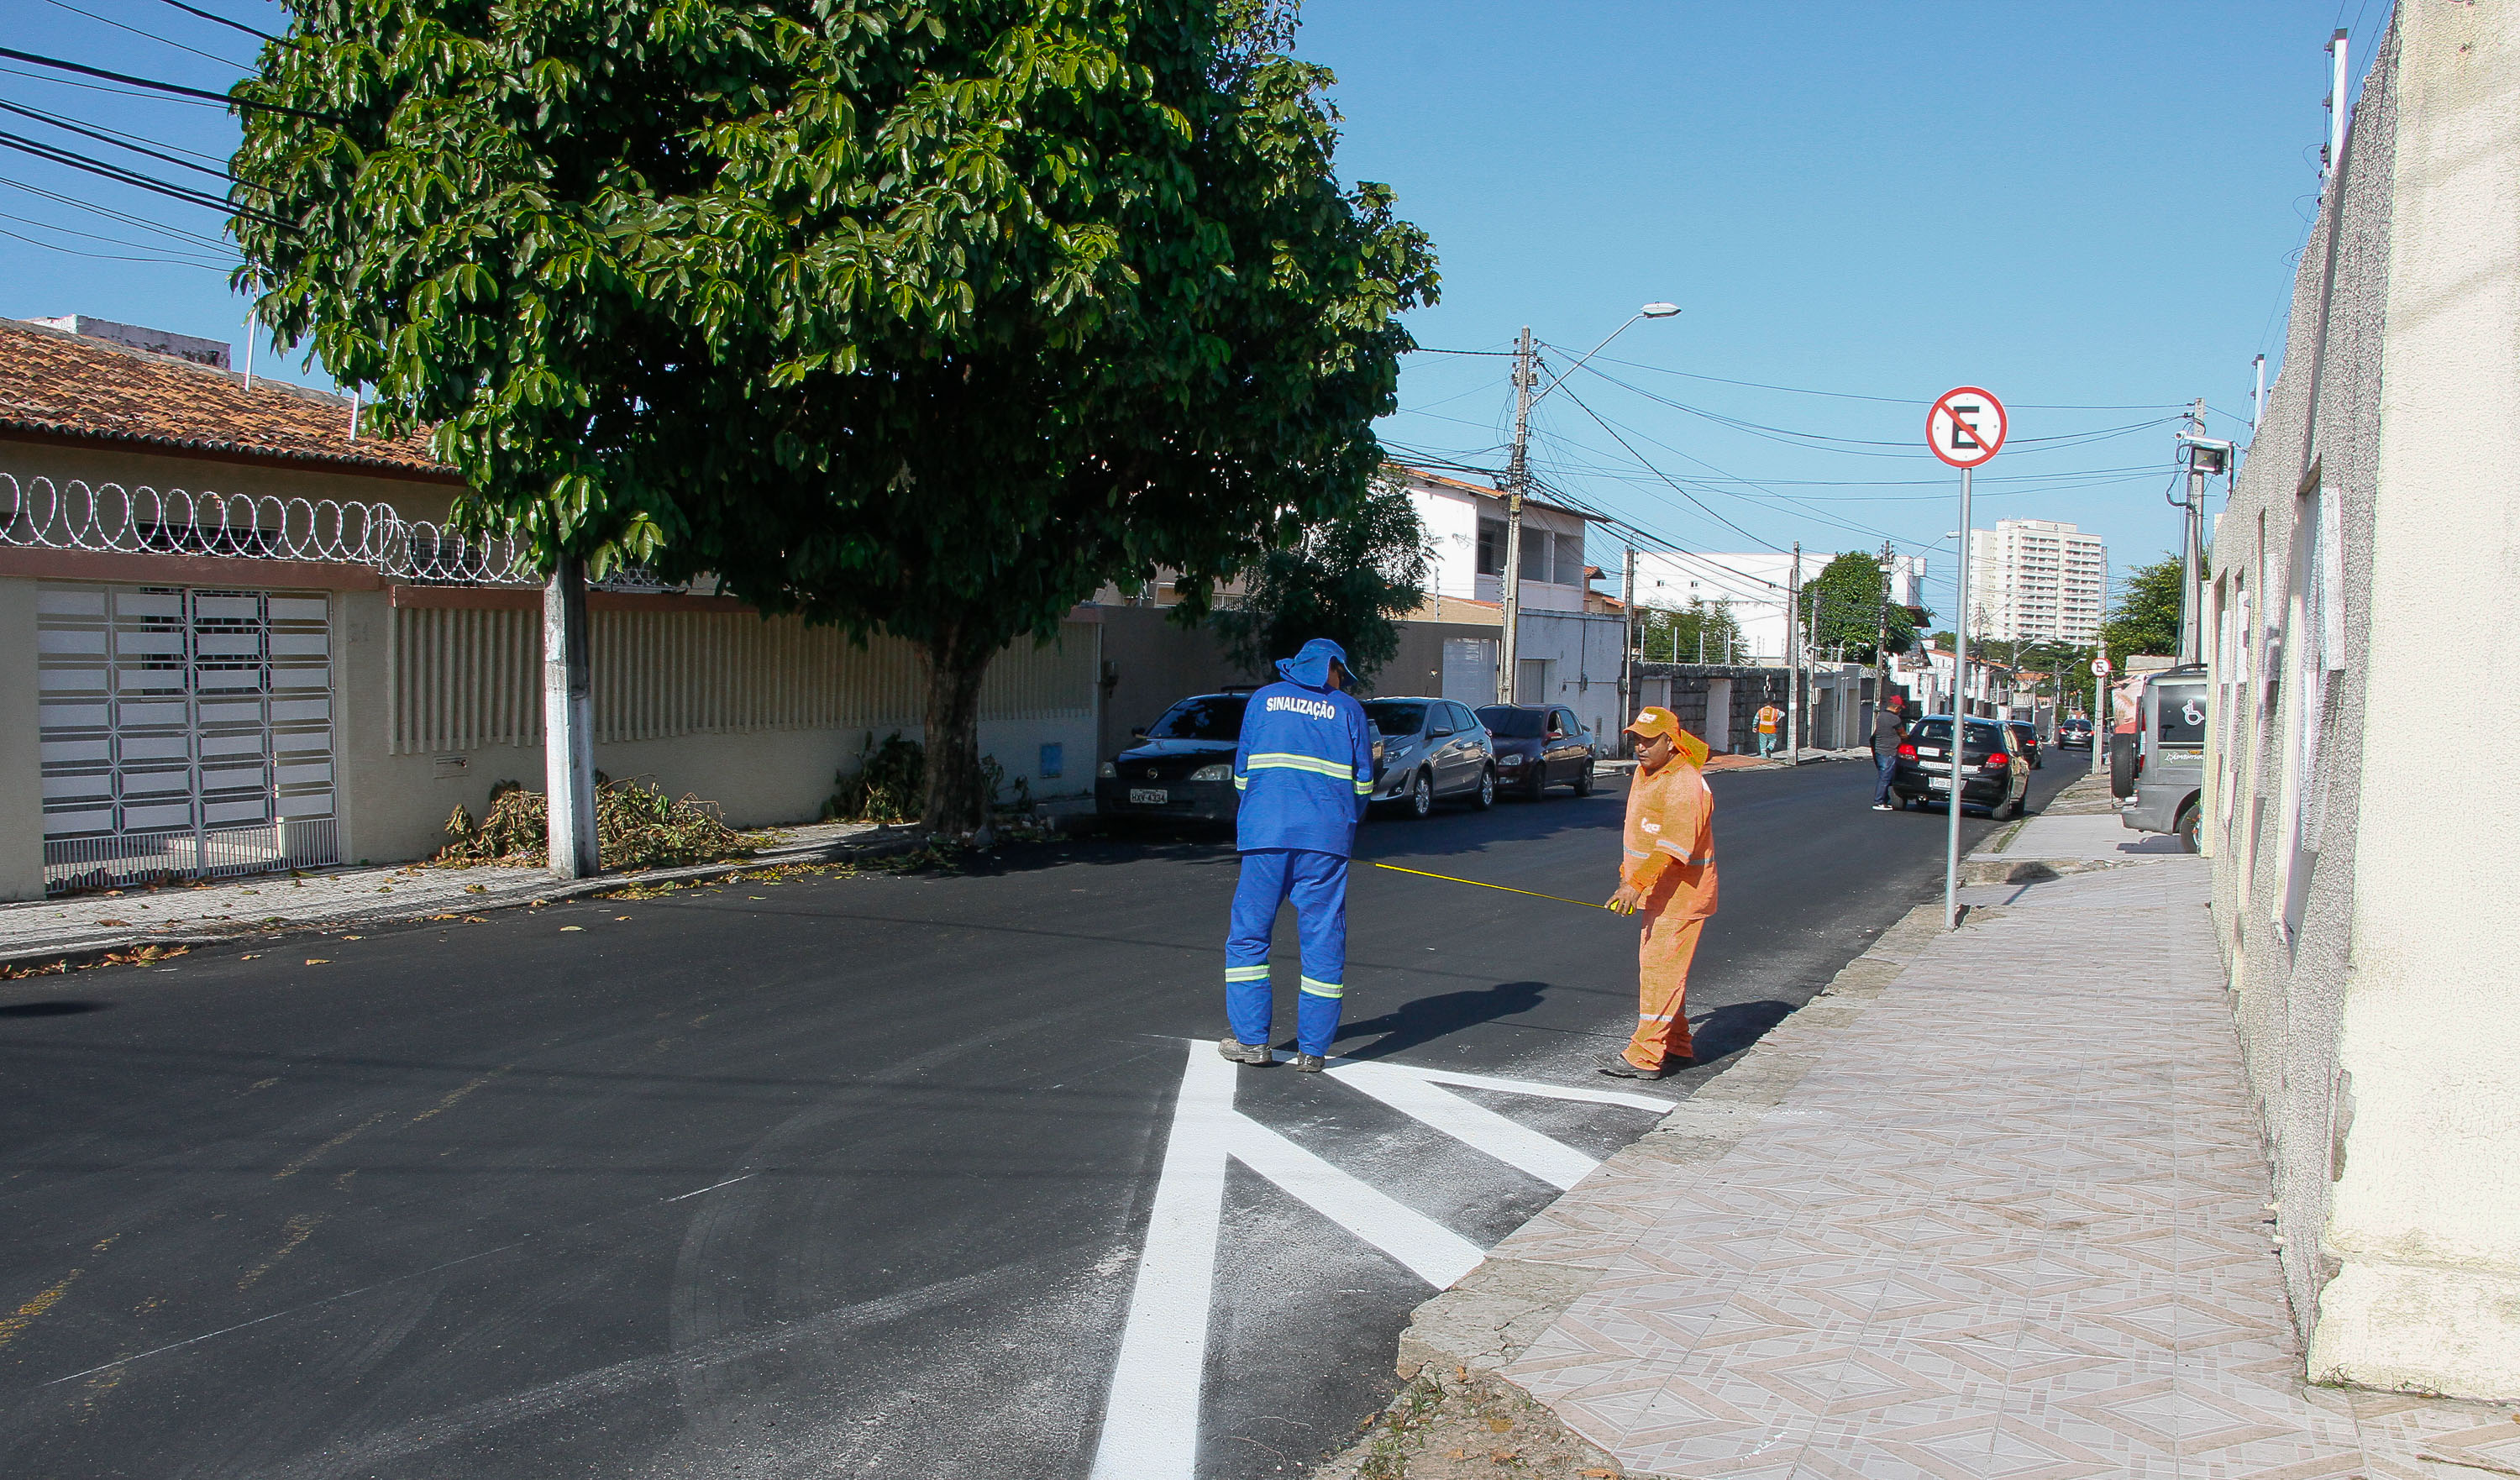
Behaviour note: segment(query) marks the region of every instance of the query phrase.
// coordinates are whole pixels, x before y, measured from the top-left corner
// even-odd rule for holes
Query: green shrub
[[[844,769],[835,776],[835,790],[823,809],[824,820],[895,824],[916,820],[923,809],[925,763],[923,746],[894,732],[878,745],[868,731],[855,769]]]

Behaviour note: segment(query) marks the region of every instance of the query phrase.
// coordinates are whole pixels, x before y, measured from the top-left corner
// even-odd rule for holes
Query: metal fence
[[[121,887],[172,879],[197,879],[336,865],[340,862],[338,822],[328,819],[281,820],[249,827],[204,830],[185,830],[47,840],[44,845],[45,883],[48,895],[90,887]]]

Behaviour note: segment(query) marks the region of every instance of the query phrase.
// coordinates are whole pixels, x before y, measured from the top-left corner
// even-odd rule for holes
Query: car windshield
[[[1148,738],[1163,740],[1238,740],[1243,714],[1248,701],[1245,695],[1220,695],[1194,697],[1177,702],[1148,732]]]
[[[1428,706],[1424,700],[1372,700],[1364,705],[1370,721],[1377,731],[1387,736],[1410,736],[1418,734],[1424,728]]]
[[[1501,705],[1480,708],[1474,712],[1493,736],[1506,739],[1541,738],[1545,730],[1545,715],[1538,711]]]
[[[1951,734],[1951,722],[1947,717],[1919,720],[1911,730],[1908,738],[1912,742],[1939,744],[1948,744]],[[1997,726],[1990,722],[1972,721],[1968,727],[1968,747],[1972,750],[1990,750],[2002,748],[2003,741]]]

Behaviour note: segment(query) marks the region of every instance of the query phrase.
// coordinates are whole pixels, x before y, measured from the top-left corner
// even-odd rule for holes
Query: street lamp
[[[1525,325],[1517,346],[1515,371],[1516,402],[1514,432],[1508,476],[1508,518],[1501,608],[1502,627],[1500,689],[1505,702],[1518,701],[1518,626],[1521,566],[1520,532],[1528,483],[1528,418],[1532,407],[1640,319],[1665,319],[1682,312],[1678,305],[1661,300],[1644,304],[1595,346],[1535,393],[1536,354],[1530,328]]]

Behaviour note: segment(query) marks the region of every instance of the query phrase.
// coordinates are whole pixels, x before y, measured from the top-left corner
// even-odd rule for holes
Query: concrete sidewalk
[[[1820,1477],[2116,1477],[2293,1480],[2520,1475],[2520,1424],[2508,1408],[2308,1386],[2269,1233],[2267,1153],[2244,1082],[2207,913],[2208,864],[2190,857],[2100,846],[2142,837],[2096,813],[2023,833],[2036,850],[2077,843],[2099,869],[1976,890],[1967,924],[1944,933],[1937,904],[1916,911],[1732,1068],[1496,1249],[1484,1266],[1419,1311],[1400,1354],[1418,1399],[1515,1385],[1602,1454],[1578,1475]],[[1380,1475],[1451,1476],[1485,1449],[1435,1437],[1420,1457],[1387,1437]]]
[[[829,823],[766,830],[756,852],[741,861],[612,874],[562,883],[542,868],[490,865],[443,868],[422,864],[255,875],[197,883],[177,882],[0,905],[0,967],[27,966],[150,946],[191,946],[263,932],[363,925],[454,913],[472,913],[758,869],[821,865],[874,857],[917,846],[910,829],[852,823]]]

